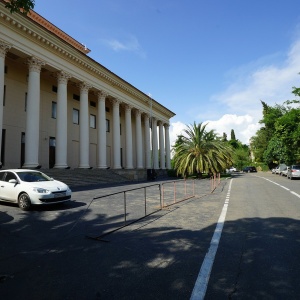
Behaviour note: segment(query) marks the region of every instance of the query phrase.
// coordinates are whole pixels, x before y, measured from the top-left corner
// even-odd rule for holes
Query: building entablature
[[[103,90],[114,98],[119,98],[125,101],[133,103],[134,107],[143,111],[148,111],[150,100],[154,112],[159,115],[163,115],[167,119],[173,117],[175,114],[161,105],[153,99],[149,99],[149,96],[134,87],[98,63],[61,37],[54,32],[41,26],[28,17],[16,13],[11,15],[8,10],[4,8],[4,4],[0,2],[0,23],[5,29],[0,34],[0,39],[11,46],[8,57],[18,61],[18,62],[25,61],[31,57],[36,57],[45,62],[43,70],[53,74],[61,70],[61,65],[65,68],[64,72],[69,73],[72,77],[69,79],[70,83],[75,82],[75,84],[82,82],[86,82],[93,87],[93,90]],[[24,37],[24,41],[20,41],[20,35]]]

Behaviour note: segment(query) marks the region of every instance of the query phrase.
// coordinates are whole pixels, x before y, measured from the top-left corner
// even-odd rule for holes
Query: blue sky
[[[170,121],[171,144],[175,141],[176,137],[186,125],[203,122],[220,134],[224,132],[230,137],[230,130],[234,129],[236,137],[244,143],[248,143],[250,137],[254,135],[259,126],[258,122],[261,118],[261,99],[270,105],[293,99],[292,86],[300,87],[300,0],[254,0],[250,1],[238,0],[99,0],[72,1],[56,0],[47,1],[36,0],[35,11],[80,42],[88,47],[91,51],[88,55],[146,94],[151,94],[153,98],[176,114]]]

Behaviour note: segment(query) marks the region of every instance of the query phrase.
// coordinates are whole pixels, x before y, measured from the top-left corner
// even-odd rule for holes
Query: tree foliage
[[[178,137],[173,148],[174,153],[174,166],[178,174],[180,174],[184,176],[196,173],[201,174],[205,172],[210,173],[215,173],[220,172],[232,165],[232,148],[217,135],[214,130],[207,131],[206,128],[207,124],[200,123],[196,125],[195,121],[194,124],[189,126],[184,130],[184,134]]]
[[[236,140],[236,138],[235,134],[234,129],[231,129],[231,140]]]
[[[35,5],[35,0],[9,0],[5,5],[5,7],[9,9],[11,13],[20,12],[26,15],[30,12],[29,11],[33,9]]]
[[[281,163],[292,164],[300,161],[300,113],[299,100],[289,100],[280,105],[270,106],[262,101],[263,111],[263,117],[260,122],[263,126],[257,131],[255,136],[251,138],[251,149],[255,156],[256,161],[260,161],[266,163],[271,168],[275,165]],[[296,96],[300,96],[300,88],[293,87],[292,93]]]

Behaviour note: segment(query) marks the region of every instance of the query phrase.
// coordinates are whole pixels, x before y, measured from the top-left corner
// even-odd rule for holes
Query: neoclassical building
[[[63,168],[162,169],[170,169],[170,159],[169,119],[173,117],[174,113],[109,70],[88,56],[90,50],[33,11],[27,16],[16,13],[12,14],[4,7],[4,1],[0,0],[0,121],[1,163],[6,168]]]

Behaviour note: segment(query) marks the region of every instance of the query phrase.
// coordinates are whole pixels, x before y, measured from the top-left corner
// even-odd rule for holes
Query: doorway
[[[53,168],[55,164],[55,153],[56,141],[55,137],[49,137],[49,168]]]
[[[20,164],[21,169],[23,165],[24,165],[25,161],[25,132],[22,132],[21,135],[21,151]]]

